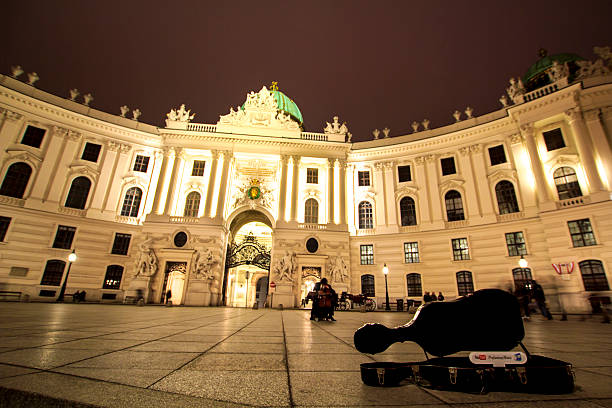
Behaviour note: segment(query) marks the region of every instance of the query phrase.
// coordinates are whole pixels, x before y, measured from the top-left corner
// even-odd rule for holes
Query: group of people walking
[[[520,303],[524,318],[529,321],[530,317],[530,304],[533,300],[544,317],[546,317],[549,321],[553,319],[552,315],[546,305],[546,300],[542,286],[534,280],[527,280],[516,285],[514,293]]]
[[[444,297],[442,293],[443,292],[438,292],[438,295],[436,296],[435,292],[425,292],[423,299],[424,303],[427,303],[437,301],[444,301]]]

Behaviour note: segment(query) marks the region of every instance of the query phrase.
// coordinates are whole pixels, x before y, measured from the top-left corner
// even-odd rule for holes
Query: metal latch
[[[455,367],[450,367],[448,368],[449,374],[449,380],[452,385],[456,384],[457,376],[457,368]]]
[[[517,367],[516,370],[518,376],[520,381],[523,385],[527,384],[528,381],[525,367]]]
[[[378,379],[378,381],[380,385],[384,385],[385,369],[383,368],[376,368]]]

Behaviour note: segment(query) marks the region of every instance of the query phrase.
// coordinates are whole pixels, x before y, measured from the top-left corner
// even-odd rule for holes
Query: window
[[[194,160],[193,165],[192,172],[191,176],[202,176],[204,175],[205,167],[206,162],[204,161]]]
[[[370,297],[374,297],[375,295],[375,285],[374,276],[370,274],[366,274],[361,276],[361,291],[363,295]]]
[[[318,203],[315,199],[311,198],[310,198],[306,200],[305,205],[305,223],[318,223]]]
[[[605,291],[609,290],[609,285],[604,271],[602,262],[597,260],[587,260],[579,262],[579,266],[583,281],[585,291]]]
[[[44,129],[29,125],[28,125],[20,143],[22,144],[30,146],[37,148],[40,148],[46,130]]]
[[[399,166],[397,167],[398,173],[398,178],[399,182],[406,182],[411,181],[411,169],[409,165],[404,165],[406,166]]]
[[[580,247],[596,245],[597,244],[595,238],[590,221],[588,218],[568,222],[568,225],[572,241],[574,247]]]
[[[28,164],[21,162],[13,164],[8,168],[0,189],[0,195],[10,196],[15,198],[22,199],[33,169]]]
[[[417,223],[416,217],[415,204],[414,200],[410,197],[405,197],[400,200],[400,211],[401,225],[404,226],[416,225]]]
[[[84,209],[86,204],[91,185],[91,181],[86,177],[81,176],[76,178],[73,180],[65,203],[65,207],[80,209]]]
[[[545,144],[547,148],[547,151],[551,151],[559,149],[565,147],[565,145],[561,129],[558,128],[550,131],[543,132],[543,136]]]
[[[65,262],[60,260],[49,260],[46,264],[41,281],[41,285],[55,286],[59,286],[61,282],[65,266]]]
[[[559,198],[559,200],[563,200],[576,197],[582,196],[580,186],[575,172],[572,168],[568,167],[560,167],[554,171],[553,175]]]
[[[307,173],[306,182],[310,184],[318,184],[318,169],[316,168],[307,168]],[[329,168],[331,169],[329,170],[333,172],[333,168]]]
[[[506,242],[509,256],[519,256],[527,254],[525,242],[523,232],[512,232],[505,234]]]
[[[451,190],[445,194],[445,200],[447,216],[447,220],[450,222],[455,221],[464,220],[464,212],[460,193],[455,190]]]
[[[2,216],[0,216],[0,242],[4,242],[9,226],[10,226],[11,218]]]
[[[123,216],[133,217],[137,217],[141,199],[142,195],[142,191],[136,187],[132,187],[126,192],[121,212],[120,214]]]
[[[518,202],[516,197],[514,187],[512,183],[506,180],[503,180],[496,184],[495,190],[499,209],[499,214],[506,214],[519,212]]]
[[[99,154],[101,150],[101,145],[93,143],[87,142],[86,142],[81,158],[83,160],[85,160],[93,162],[97,162],[99,157]]]
[[[145,172],[146,173],[148,169],[149,159],[151,159],[147,156],[139,155],[137,155],[135,161],[133,169],[135,171],[141,172]]]
[[[184,213],[184,217],[198,217],[201,198],[201,196],[198,192],[192,191],[187,195],[185,205]]]
[[[418,297],[422,296],[422,291],[421,278],[420,274],[416,273],[411,273],[406,275],[407,289],[407,296],[412,297]]]
[[[497,146],[491,147],[488,149],[491,166],[493,166],[507,162],[503,145],[499,145]]]
[[[374,258],[373,245],[369,244],[371,245],[360,245],[360,263],[363,265],[373,265],[374,263]]]
[[[123,255],[127,255],[129,246],[131,239],[131,234],[116,233],[115,236],[112,249],[111,250],[111,254]]]
[[[470,260],[469,254],[469,250],[467,238],[460,238],[456,239],[452,239],[453,260]]]
[[[445,158],[441,159],[441,163],[442,173],[443,176],[454,174],[456,174],[456,169],[455,164],[454,157],[447,157],[449,158]]]
[[[515,287],[516,288],[523,288],[527,282],[532,280],[531,268],[515,268],[512,270]]]
[[[71,248],[73,239],[77,228],[74,227],[59,225],[56,234],[52,247],[54,248],[69,249]]]
[[[370,172],[368,171],[358,171],[358,185],[361,186],[370,186]]]
[[[119,265],[109,265],[106,270],[106,272],[102,289],[114,289],[118,290],[120,287],[123,272],[124,268]]]
[[[373,229],[373,218],[372,205],[368,202],[365,201],[360,203],[358,207],[359,221],[359,229]]]
[[[418,242],[408,242],[404,244],[405,263],[420,263],[418,247]]]
[[[459,296],[465,296],[474,292],[474,289],[472,277],[472,273],[468,271],[461,271],[456,273],[458,292]]]

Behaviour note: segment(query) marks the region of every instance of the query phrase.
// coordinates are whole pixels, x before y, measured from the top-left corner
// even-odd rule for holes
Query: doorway
[[[164,304],[170,300],[174,305],[182,304],[187,266],[187,262],[167,262],[164,275],[164,279],[161,292],[160,303]],[[168,291],[170,291],[170,298],[167,297]]]
[[[268,277],[264,276],[257,280],[256,289],[256,301],[259,308],[263,308],[266,302],[268,293]]]

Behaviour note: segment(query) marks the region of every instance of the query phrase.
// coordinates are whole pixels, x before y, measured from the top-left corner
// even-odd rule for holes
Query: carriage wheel
[[[376,304],[375,300],[371,299],[367,299],[365,302],[365,307],[367,311],[374,311],[376,308]]]
[[[349,302],[345,300],[339,302],[339,310],[344,311],[350,310],[349,309]]]

